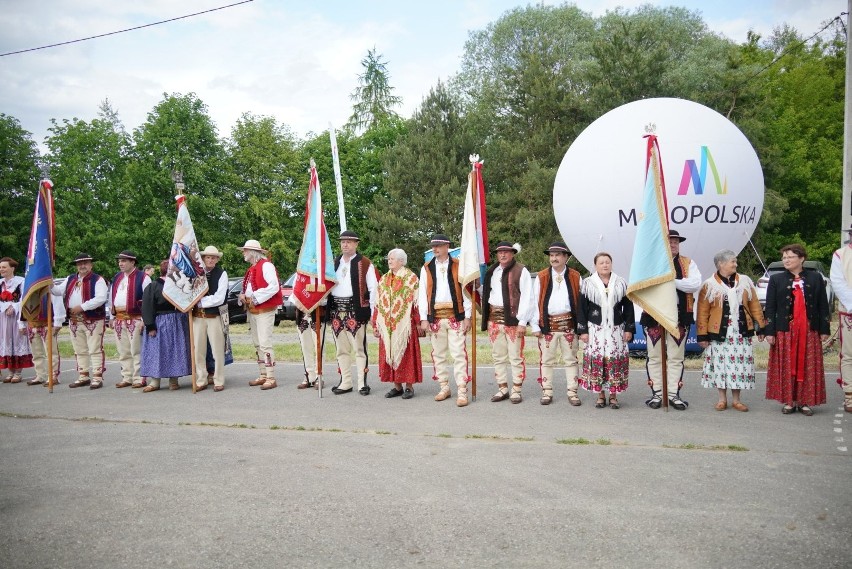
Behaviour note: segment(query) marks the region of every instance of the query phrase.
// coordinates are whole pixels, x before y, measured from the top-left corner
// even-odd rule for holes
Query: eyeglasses
[[[793,260],[801,258],[797,255],[783,255],[782,258],[782,260]]]

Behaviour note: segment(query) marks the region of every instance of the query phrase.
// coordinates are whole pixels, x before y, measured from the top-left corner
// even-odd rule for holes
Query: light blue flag
[[[639,306],[675,337],[679,337],[677,310],[677,295],[674,282],[676,277],[668,237],[668,215],[662,166],[656,136],[650,135],[648,139],[646,159],[646,178],[642,205],[638,217],[638,223],[628,284],[628,298]]]

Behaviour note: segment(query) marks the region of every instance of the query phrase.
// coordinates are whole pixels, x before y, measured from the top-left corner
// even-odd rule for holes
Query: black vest
[[[224,271],[218,264],[212,270],[206,273],[206,276],[208,284],[208,290],[205,296],[211,296],[215,295],[218,289],[220,279]],[[219,306],[207,307],[203,309],[206,314],[217,315],[219,314]],[[225,305],[225,302],[221,303]]]

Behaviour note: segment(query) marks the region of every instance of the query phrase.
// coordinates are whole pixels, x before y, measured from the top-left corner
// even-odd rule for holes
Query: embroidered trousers
[[[141,356],[142,336],[144,332],[144,326],[141,318],[133,318],[131,319],[115,319],[112,324],[116,342],[116,347],[121,368],[121,380],[135,384],[141,384],[142,380],[140,371],[141,363]]]
[[[72,318],[69,323],[72,345],[75,353],[78,373],[82,377],[95,376],[92,378],[100,381],[105,369],[103,343],[105,324],[103,320],[84,320],[78,321]]]
[[[540,351],[540,382],[543,390],[543,394],[553,396],[553,382],[560,355],[565,364],[565,369],[567,384],[567,396],[576,396],[578,391],[578,383],[579,365],[577,356],[578,342],[575,332],[554,332],[547,335],[542,334],[538,339],[538,343]]]
[[[437,380],[442,390],[449,382],[449,373],[447,367],[447,358],[448,354],[453,358],[454,374],[457,387],[465,387],[470,379],[467,372],[468,360],[466,345],[466,337],[462,330],[462,325],[453,318],[449,319],[441,318],[430,324],[430,337],[432,348],[431,352],[434,370],[433,379]]]

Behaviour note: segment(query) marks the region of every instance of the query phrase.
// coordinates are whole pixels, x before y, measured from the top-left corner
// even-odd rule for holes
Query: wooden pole
[[[322,314],[322,309],[320,305],[315,310],[315,329],[316,341],[317,377],[315,381],[317,382],[317,390],[321,399],[323,396],[323,347],[321,341],[320,333]]]
[[[193,321],[192,308],[188,311],[189,325],[189,343],[191,362],[191,368],[192,374],[191,378],[192,388],[192,392],[195,393],[197,389],[196,384],[196,364],[195,357],[194,334],[193,330],[194,326]]]
[[[667,373],[667,345],[666,347],[668,332],[661,326],[663,332],[662,333],[661,341],[662,387],[663,406],[666,412],[669,410],[669,403],[667,387],[668,382]]]
[[[475,402],[477,391],[477,360],[476,321],[477,310],[474,301],[472,309],[471,334],[472,342],[472,358],[471,365],[472,363],[471,384],[471,399]]]
[[[47,297],[47,348],[48,390],[49,393],[53,393],[54,379],[54,373],[52,360],[53,342],[53,322],[52,299],[52,293],[48,287],[46,295]]]

